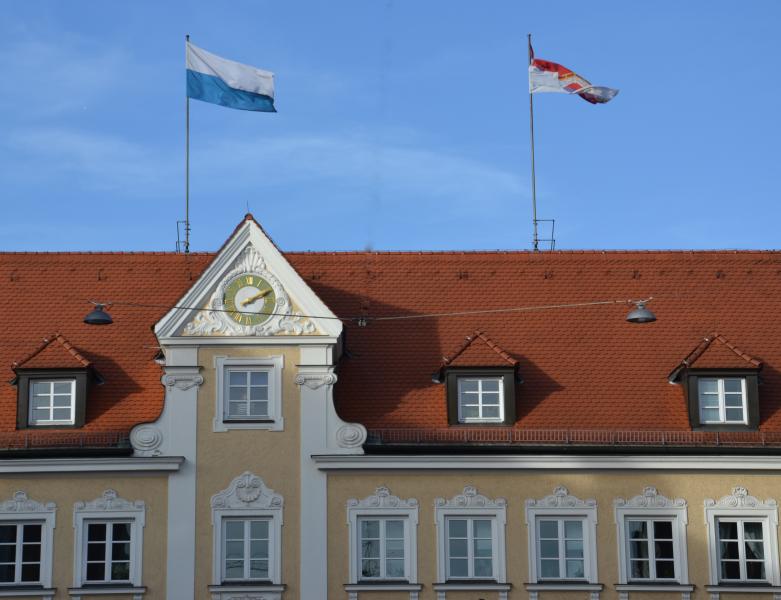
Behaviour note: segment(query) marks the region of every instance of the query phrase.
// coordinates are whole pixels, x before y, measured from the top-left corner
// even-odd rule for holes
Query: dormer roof
[[[487,336],[484,331],[479,329],[465,337],[463,342],[454,352],[442,358],[441,368],[454,367],[514,367],[518,365],[518,361]]]
[[[82,355],[64,336],[58,333],[44,337],[37,347],[30,354],[12,364],[14,369],[50,369],[87,368],[91,366],[91,362]]]

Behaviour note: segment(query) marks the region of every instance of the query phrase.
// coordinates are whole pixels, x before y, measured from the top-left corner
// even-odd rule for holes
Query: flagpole
[[[530,124],[531,167],[531,181],[532,199],[533,221],[533,249],[535,252],[539,250],[538,224],[537,214],[536,195],[535,155],[534,146],[534,128],[533,105],[533,96],[530,89],[529,94]],[[529,65],[531,65],[533,58],[533,51],[531,43],[531,34],[528,34],[528,55]]]
[[[190,111],[189,94],[186,93],[186,119],[186,158],[185,162],[186,172],[186,181],[185,185],[186,197],[185,235],[185,242],[184,246],[186,254],[189,253],[190,247],[189,197],[189,167],[190,161],[189,157],[190,151]],[[186,35],[186,57],[187,55],[187,45],[189,42],[189,35]]]

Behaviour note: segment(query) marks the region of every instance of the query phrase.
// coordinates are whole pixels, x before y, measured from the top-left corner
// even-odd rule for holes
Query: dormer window
[[[486,377],[472,376],[457,376],[458,410],[458,419],[461,423],[484,422],[504,422],[504,392],[503,377],[497,376]]]
[[[28,424],[32,426],[51,425],[74,425],[76,397],[76,378],[68,379],[31,379],[28,386],[29,394]]]
[[[747,386],[745,377],[698,377],[698,391],[700,420],[700,424],[746,424],[748,414],[747,405]]]

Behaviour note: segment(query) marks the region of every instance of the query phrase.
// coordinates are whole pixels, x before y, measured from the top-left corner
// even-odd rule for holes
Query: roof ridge
[[[87,359],[58,331],[52,334],[44,337],[38,347],[31,353],[19,361],[14,361],[12,365],[14,369],[19,368],[33,359],[55,342],[59,343],[74,359],[85,367],[89,367],[92,363]]]

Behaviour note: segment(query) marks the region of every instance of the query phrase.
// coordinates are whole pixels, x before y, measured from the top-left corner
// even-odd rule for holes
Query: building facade
[[[282,253],[249,214],[216,254],[0,254],[0,291],[5,311],[0,356],[9,369],[0,394],[0,597],[252,600],[603,600],[781,598],[777,500],[781,497],[781,344],[773,316],[781,301],[781,255],[773,252],[656,252]],[[649,298],[659,321],[639,325],[626,322],[627,304],[612,300]],[[114,323],[101,327],[82,323],[91,299],[107,304]]]

